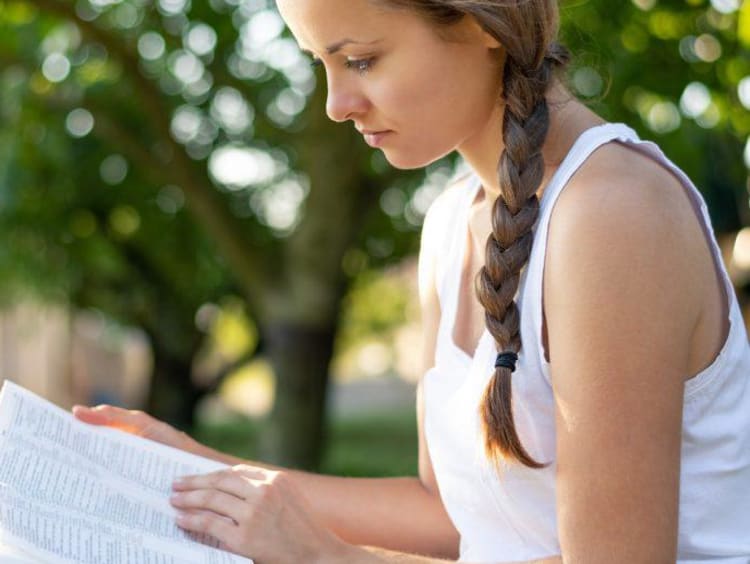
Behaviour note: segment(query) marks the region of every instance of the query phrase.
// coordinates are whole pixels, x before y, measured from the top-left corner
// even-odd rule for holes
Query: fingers
[[[188,531],[196,533],[206,533],[218,540],[225,546],[228,540],[236,536],[236,525],[231,521],[221,516],[205,511],[194,511],[189,510],[178,512],[176,519],[178,526]]]
[[[99,406],[95,408],[78,405],[72,407],[72,414],[78,419],[84,422],[96,425],[108,425],[109,419],[104,409],[107,406]]]
[[[195,510],[202,511],[207,510],[215,514],[228,518],[235,524],[239,522],[246,508],[244,500],[236,496],[218,490],[208,489],[200,489],[183,492],[179,492],[172,495],[169,502],[182,513],[195,513]]]
[[[244,521],[248,516],[254,501],[258,496],[257,489],[267,483],[266,477],[267,471],[243,465],[239,465],[234,467],[202,475],[187,476],[173,481],[173,494],[170,501],[175,508],[192,513],[196,510],[207,510],[216,514],[230,518],[236,523]],[[192,519],[193,527],[197,521]]]
[[[101,405],[94,407],[78,406],[73,406],[73,413],[76,418],[86,423],[117,428],[132,434],[142,434],[143,430],[150,425],[149,416],[142,412],[128,410],[108,405]]]
[[[173,483],[173,494],[169,501],[178,511],[176,522],[179,527],[195,533],[206,533],[217,539],[231,551],[238,546],[238,542],[253,526],[257,489],[267,483],[267,472],[248,466],[241,465],[211,473],[180,478]]]
[[[206,489],[214,489],[234,496],[241,499],[246,499],[253,489],[252,480],[265,481],[268,472],[245,465],[239,465],[231,468],[205,474],[181,477],[173,482],[173,490],[177,492]]]

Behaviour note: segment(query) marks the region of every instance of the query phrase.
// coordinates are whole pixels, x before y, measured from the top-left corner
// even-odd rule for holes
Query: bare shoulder
[[[557,226],[572,222],[582,228],[608,226],[608,232],[618,228],[626,228],[642,233],[644,237],[664,235],[686,235],[686,226],[700,227],[695,214],[682,185],[675,175],[661,164],[634,148],[618,142],[612,142],[604,145],[594,152],[572,178],[556,204],[553,220]]]
[[[586,305],[591,308],[602,307],[612,310],[617,301],[633,313],[636,307],[645,317],[658,305],[665,315],[676,315],[685,326],[693,326],[701,311],[705,294],[715,281],[711,257],[701,223],[683,186],[674,174],[660,163],[630,146],[616,142],[606,144],[593,153],[570,181],[556,203],[550,222],[545,273],[545,298],[551,306],[575,285]]]
[[[695,259],[702,257],[710,262],[710,255],[702,225],[684,186],[671,170],[635,148],[619,142],[605,144],[593,153],[572,178],[558,200],[551,218],[549,239],[552,246],[574,244],[579,253],[620,253],[620,257],[635,265],[639,257],[646,259],[657,256],[659,261],[667,261],[674,274],[698,275],[708,264]]]

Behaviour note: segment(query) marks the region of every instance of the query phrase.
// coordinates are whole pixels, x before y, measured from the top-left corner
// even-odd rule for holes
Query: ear
[[[502,44],[478,22],[474,16],[468,16],[466,19],[469,30],[472,35],[472,39],[479,42],[488,49],[498,49],[502,47]]]
[[[488,32],[482,28],[482,37],[484,45],[489,49],[500,49],[502,46],[500,42],[492,35]]]

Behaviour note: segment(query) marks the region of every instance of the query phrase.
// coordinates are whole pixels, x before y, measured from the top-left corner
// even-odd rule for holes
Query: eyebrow
[[[361,41],[357,41],[349,38],[345,38],[332,44],[326,47],[326,51],[329,55],[333,55],[339,51],[344,47],[350,44],[363,45],[373,45],[383,40],[381,39],[365,42]],[[312,52],[307,49],[302,48],[301,51],[306,54],[312,56]]]

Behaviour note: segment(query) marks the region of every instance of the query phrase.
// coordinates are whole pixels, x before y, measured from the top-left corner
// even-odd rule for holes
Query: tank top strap
[[[629,141],[638,141],[639,137],[635,131],[626,125],[618,123],[608,123],[585,130],[576,140],[546,188],[542,196],[540,204],[540,217],[537,227],[538,231],[542,226],[542,221],[548,223],[554,203],[570,179],[594,151],[603,145],[614,140]]]
[[[521,354],[531,354],[536,357],[529,360],[550,380],[542,339],[543,315],[543,276],[549,226],[554,205],[571,178],[589,157],[601,146],[614,140],[627,141],[640,141],[637,133],[628,126],[618,123],[607,123],[585,130],[577,139],[565,157],[545,189],[540,202],[540,210],[534,232],[534,242],[527,267],[522,275],[521,291],[519,292],[518,301],[522,314],[521,324],[522,338],[525,345]]]

